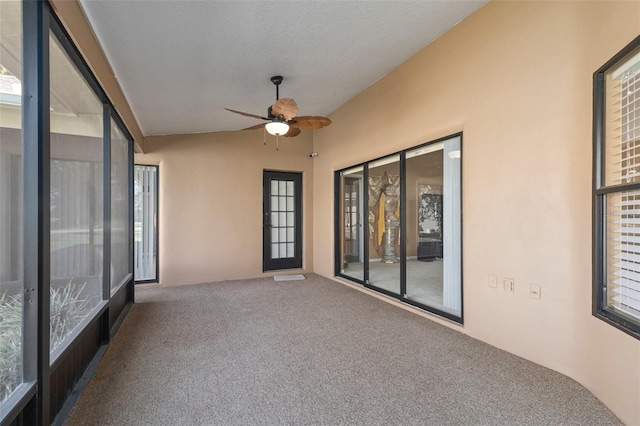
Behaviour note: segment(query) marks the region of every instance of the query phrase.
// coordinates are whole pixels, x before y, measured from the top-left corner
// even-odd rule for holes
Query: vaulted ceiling
[[[120,1],[80,0],[83,9],[112,67],[145,136],[235,130],[258,124],[258,120],[229,113],[224,107],[262,115],[275,100],[275,88],[269,78],[274,75],[284,75],[279,96],[295,98],[299,106],[299,115],[328,115],[483,5],[485,1],[172,1]]]

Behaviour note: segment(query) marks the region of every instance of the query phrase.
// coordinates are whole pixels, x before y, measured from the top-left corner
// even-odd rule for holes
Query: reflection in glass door
[[[363,167],[358,167],[341,173],[341,180],[340,184],[342,189],[341,206],[341,214],[342,242],[341,273],[347,276],[360,280],[364,280],[364,250],[363,205],[364,201],[363,192]]]
[[[361,231],[360,208],[361,199],[360,192],[361,179],[355,178],[346,178],[345,183],[345,260],[352,262],[358,262],[360,259]]]
[[[369,163],[368,174],[368,217],[369,233],[368,284],[384,291],[399,295],[400,291],[400,160],[399,154]]]

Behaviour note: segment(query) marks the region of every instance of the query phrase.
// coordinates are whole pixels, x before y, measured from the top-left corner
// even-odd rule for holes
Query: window
[[[335,211],[336,243],[336,274],[375,290],[458,322],[462,322],[461,223],[461,135],[455,135],[337,172],[335,179],[336,191]]]
[[[21,26],[21,1],[1,1],[0,6],[0,14],[2,21],[0,28],[0,407],[9,398],[23,381],[23,347],[24,329],[23,319],[22,238],[22,132],[21,114],[22,110],[21,87],[21,51],[22,47]]]
[[[90,316],[103,298],[103,276],[104,232],[103,209],[104,152],[103,143],[103,105],[59,43],[57,37],[51,32],[49,41],[50,47],[50,120],[51,124],[50,203],[50,268],[51,280],[50,347],[52,354],[58,348],[62,349],[85,318]]]
[[[95,355],[108,340],[133,299],[132,264],[132,156],[133,141],[124,124],[47,2],[12,0],[0,0],[0,227],[0,424],[48,424],[53,422]]]
[[[110,131],[111,141],[111,207],[111,236],[110,243],[111,265],[110,282],[112,295],[128,280],[131,273],[129,247],[129,224],[130,198],[129,185],[129,141],[112,118]]]
[[[158,201],[158,166],[146,165],[135,165],[134,172],[134,242],[135,282],[158,282],[158,261],[157,257],[158,237],[157,221]]]
[[[594,197],[595,222],[594,227],[594,315],[640,339],[640,36],[594,74]]]

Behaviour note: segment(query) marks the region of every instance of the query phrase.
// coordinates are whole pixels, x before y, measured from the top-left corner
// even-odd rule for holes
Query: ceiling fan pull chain
[[[267,143],[266,142],[266,127],[263,126],[263,144],[265,147]]]
[[[276,143],[277,141],[276,151],[279,151],[279,135],[276,135]]]

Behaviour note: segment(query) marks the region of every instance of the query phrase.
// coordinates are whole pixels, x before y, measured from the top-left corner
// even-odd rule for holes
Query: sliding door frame
[[[460,150],[463,151],[463,135],[461,131],[426,143],[344,168],[334,172],[334,262],[335,275],[341,278],[349,280],[408,304],[433,313],[460,324],[464,324],[464,287],[462,270],[463,266],[463,203],[462,199],[464,167],[460,167],[460,275],[460,315],[457,316],[445,311],[416,301],[406,297],[407,281],[407,213],[406,152],[443,142],[456,138],[460,138]],[[394,155],[399,155],[400,191],[399,197],[400,213],[400,237],[399,241],[400,249],[400,290],[399,294],[372,285],[369,280],[369,242],[370,238],[368,218],[369,202],[369,164]],[[356,167],[362,167],[364,179],[363,188],[363,205],[365,209],[363,213],[365,219],[363,224],[364,252],[364,276],[363,280],[341,273],[343,258],[342,248],[343,228],[341,224],[341,218],[343,214],[342,172]]]

